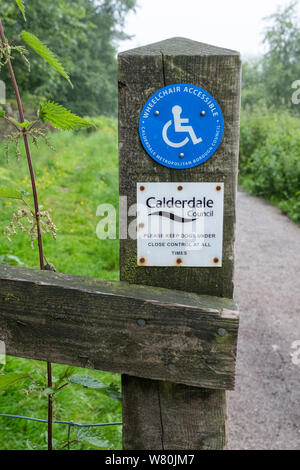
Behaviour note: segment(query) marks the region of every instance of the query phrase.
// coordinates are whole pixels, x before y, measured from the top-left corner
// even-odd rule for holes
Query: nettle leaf
[[[82,127],[87,127],[91,125],[88,121],[74,114],[62,106],[62,105],[49,101],[40,105],[40,119],[44,122],[48,122],[57,129],[66,130],[73,130]]]
[[[28,378],[28,375],[21,374],[15,373],[8,373],[4,375],[0,375],[0,391],[4,390],[5,389],[9,386],[14,384],[20,381],[24,380]]]
[[[95,447],[103,449],[108,449],[112,446],[111,445],[108,441],[102,439],[91,430],[92,429],[80,427],[75,427],[76,437],[78,441],[90,444]]]
[[[0,110],[0,118],[4,117],[5,115],[5,111],[1,109]]]
[[[73,86],[68,75],[64,69],[62,65],[56,55],[33,34],[26,31],[22,31],[21,36],[25,43],[31,47],[38,54],[43,58],[66,79],[73,88]]]
[[[23,199],[22,195],[23,196],[21,191],[9,187],[1,186],[0,187],[0,198],[8,198],[19,199]]]
[[[16,0],[16,2],[20,10],[21,11],[25,21],[26,21],[25,10],[24,3],[23,5],[23,0]]]
[[[113,399],[122,402],[122,395],[119,391],[117,385],[111,384],[108,386],[101,382],[102,381],[97,380],[90,376],[80,375],[73,375],[68,378],[69,383],[72,384],[82,385],[86,388],[94,389],[98,389],[100,392]]]
[[[94,378],[90,376],[80,375],[73,375],[69,377],[68,381],[72,384],[76,384],[81,385],[87,388],[98,389],[105,389],[108,387],[100,381],[95,379]]]
[[[73,374],[75,367],[73,366],[68,366],[65,370],[61,372],[61,373],[58,377],[58,382],[60,382],[64,380],[66,380]]]
[[[31,126],[37,122],[37,120],[33,121],[24,121],[23,123],[19,123],[19,126],[22,128],[20,129],[25,129],[23,128],[27,129]]]
[[[24,129],[28,129],[29,127],[37,122],[37,120],[33,121],[26,121],[26,120],[22,123],[21,123],[12,117],[9,118],[20,130]]]

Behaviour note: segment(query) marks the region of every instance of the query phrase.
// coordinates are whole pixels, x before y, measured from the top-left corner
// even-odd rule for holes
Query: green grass
[[[118,206],[117,144],[116,131],[110,127],[110,133],[100,131],[89,134],[84,133],[73,134],[68,132],[55,134],[52,139],[56,151],[52,152],[47,146],[41,145],[39,149],[33,151],[33,159],[36,169],[37,186],[40,194],[40,202],[45,209],[52,209],[52,217],[59,230],[56,243],[50,235],[45,236],[44,246],[47,258],[59,271],[83,275],[119,279],[118,240],[99,240],[96,235],[96,228],[100,218],[95,216],[98,205],[109,203]],[[13,181],[14,187],[30,191],[30,183],[25,159],[23,155],[19,164],[11,156],[8,164],[4,163],[4,158],[0,159],[0,186],[10,185]],[[2,235],[0,254],[14,254],[29,267],[39,267],[37,251],[33,252],[26,234],[18,234],[10,243]],[[11,220],[11,214],[21,205],[13,200],[0,201],[0,227],[1,233]]]
[[[118,207],[117,143],[116,122],[104,119],[101,123],[101,129],[93,133],[57,133],[52,135],[52,142],[56,149],[53,153],[46,145],[41,144],[38,150],[32,150],[41,202],[45,209],[52,209],[52,218],[59,229],[56,242],[49,234],[44,237],[45,254],[49,262],[53,263],[58,271],[76,274],[117,280],[119,276],[119,245],[117,240],[99,240],[96,235],[96,228],[100,219],[96,215],[97,207],[101,204],[111,204]],[[95,423],[121,421],[121,403],[95,390],[86,389],[78,385],[69,385],[57,393],[55,401],[55,420],[70,420],[81,423]],[[47,397],[36,390],[30,390],[31,381],[28,379],[18,385],[12,385],[0,394],[0,413],[17,414],[45,419],[47,415]],[[25,449],[35,446],[42,449],[46,447],[46,425],[17,419],[0,418],[0,449]],[[25,266],[35,268],[39,267],[37,250],[32,251],[27,234],[22,233],[14,236],[9,244],[3,234],[4,228],[10,223],[12,212],[17,210],[20,204],[13,200],[0,200],[0,256],[3,262],[11,263],[7,255],[17,256]],[[12,185],[17,188],[30,191],[30,184],[24,154],[18,164],[12,155],[7,165],[1,149],[0,157],[0,186]],[[24,372],[36,377],[45,377],[46,371],[45,364],[33,361],[8,357],[2,372]],[[111,448],[121,449],[121,426],[93,429],[95,434],[110,442]],[[120,389],[120,379],[118,375],[102,372],[77,369],[73,372],[92,376],[108,384],[113,383]],[[67,426],[55,424],[54,431],[56,448],[62,448],[67,440]],[[71,449],[89,449],[93,448],[90,444],[74,442]],[[66,366],[54,365],[53,375],[57,377]],[[71,440],[76,439],[75,432],[72,431]]]

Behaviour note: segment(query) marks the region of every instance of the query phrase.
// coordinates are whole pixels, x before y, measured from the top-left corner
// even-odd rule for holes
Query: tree
[[[117,78],[116,45],[118,41],[127,38],[123,31],[124,21],[127,13],[135,8],[136,0],[31,0],[26,10],[28,29],[43,41],[62,58],[74,85],[74,90],[68,90],[63,83],[47,65],[39,62],[33,54],[30,58],[32,73],[28,76],[25,72],[27,67],[20,57],[15,57],[15,64],[18,71],[17,78],[23,90],[28,93],[43,96],[49,99],[59,100],[64,105],[70,105],[75,112],[85,115],[95,115],[100,114],[115,115],[117,106]],[[0,15],[5,19],[7,34],[11,37],[19,35],[23,28],[21,20],[16,13],[16,2],[1,0]],[[9,84],[8,74],[1,71],[1,79]],[[12,96],[12,90],[8,86],[7,90],[8,96]]]
[[[264,42],[268,47],[268,51],[265,55],[262,62],[263,72],[263,80],[265,85],[266,99],[268,105],[277,108],[283,107],[299,113],[298,107],[294,106],[291,99],[293,82],[300,79],[300,31],[296,9],[298,2],[294,1],[286,7],[278,10],[275,14],[268,18],[272,20],[272,25],[268,27],[265,32]]]
[[[263,79],[262,66],[262,58],[258,58],[243,62],[242,79],[242,107],[245,109],[252,109],[259,105],[265,105],[265,84]]]

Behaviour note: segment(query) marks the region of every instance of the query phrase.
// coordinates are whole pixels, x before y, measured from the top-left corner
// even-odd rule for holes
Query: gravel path
[[[300,449],[300,365],[294,365],[291,356],[293,342],[300,339],[300,229],[278,210],[264,201],[238,192],[238,207],[236,259],[235,296],[241,315],[240,337],[239,341],[236,391],[229,394],[229,449],[262,449],[275,450]]]

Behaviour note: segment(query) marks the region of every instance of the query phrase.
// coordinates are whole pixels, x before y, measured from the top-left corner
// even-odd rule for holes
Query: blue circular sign
[[[177,169],[185,169],[197,166],[205,162],[215,153],[221,142],[223,136],[224,124],[221,108],[215,99],[206,90],[194,85],[182,83],[164,87],[151,96],[145,105],[141,113],[139,123],[139,131],[142,144],[148,154],[157,162],[167,167]]]

